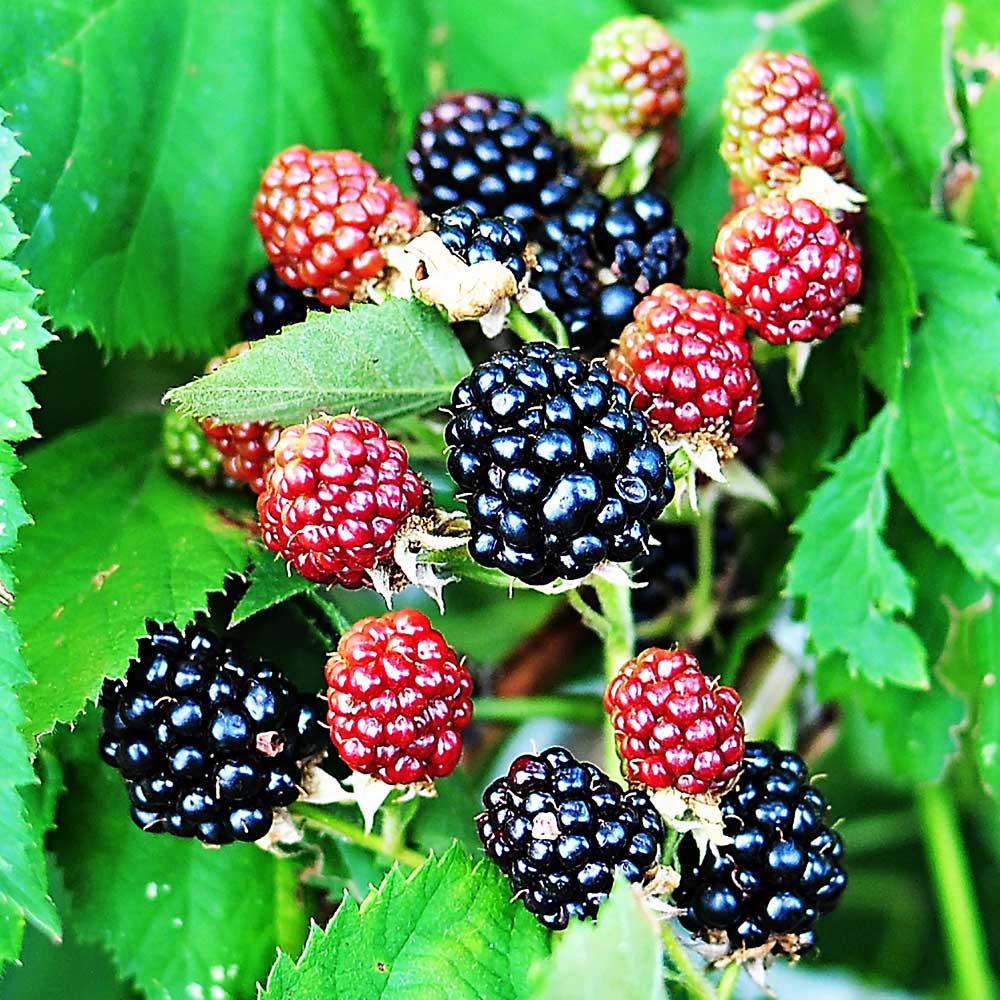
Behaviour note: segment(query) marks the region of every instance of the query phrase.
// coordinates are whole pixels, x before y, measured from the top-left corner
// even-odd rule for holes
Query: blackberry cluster
[[[586,193],[564,214],[547,219],[540,237],[539,272],[532,283],[566,327],[571,343],[585,349],[602,350],[631,322],[633,310],[643,296],[662,283],[683,281],[688,242],[682,230],[674,224],[671,202],[651,191],[609,200],[597,192]]]
[[[566,208],[581,190],[578,162],[568,142],[556,135],[546,118],[527,111],[519,100],[476,92],[447,95],[420,114],[407,161],[422,211],[433,216],[461,203],[483,216],[506,216],[529,227],[538,218]]]
[[[834,909],[848,881],[842,863],[842,838],[825,824],[828,806],[822,793],[810,784],[807,766],[797,754],[782,751],[770,742],[747,743],[742,774],[736,787],[721,800],[726,832],[734,842],[700,859],[698,849],[690,835],[681,842],[679,853],[681,881],[672,898],[687,911],[680,921],[689,931],[704,937],[725,936],[733,950],[756,948],[772,942],[775,951],[799,955],[815,945],[814,925],[818,917]]]
[[[578,761],[566,750],[555,746],[536,756],[524,755],[514,760],[507,774],[490,784],[482,796],[485,809],[477,818],[477,829],[488,855],[508,878],[513,892],[539,921],[550,929],[564,929],[571,918],[593,918],[610,891],[616,870],[630,882],[640,882],[657,865],[663,834],[661,818],[644,792],[623,789],[592,764]]]
[[[448,469],[467,503],[471,525],[470,553],[475,560],[533,585],[584,578],[602,561],[626,562],[643,552],[651,526],[673,495],[673,484],[666,461],[643,414],[630,408],[627,390],[613,382],[602,362],[582,360],[576,353],[541,341],[492,356],[458,384],[452,396],[453,416],[444,433],[449,448]]]
[[[197,838],[212,845],[261,839],[271,827],[274,809],[298,799],[301,780],[300,763],[329,744],[314,706],[319,700],[301,695],[279,670],[262,661],[243,661],[218,637],[200,627],[188,626],[183,633],[175,626],[149,624],[149,634],[138,641],[138,656],[131,662],[124,680],[106,680],[99,702],[103,707],[103,729],[98,748],[104,761],[121,772],[128,792],[133,822],[145,831]]]
[[[525,257],[527,241],[523,228],[511,219],[503,217],[484,217],[468,205],[460,205],[447,209],[437,222],[435,228],[444,245],[454,254],[470,265],[483,261],[496,261],[505,265],[512,273],[519,285],[524,278],[528,269]]]
[[[329,311],[319,300],[306,296],[303,291],[292,288],[278,277],[272,266],[268,265],[251,276],[246,285],[247,296],[249,304],[239,316],[239,327],[242,341],[252,341],[276,334],[286,326],[303,321],[310,310]]]

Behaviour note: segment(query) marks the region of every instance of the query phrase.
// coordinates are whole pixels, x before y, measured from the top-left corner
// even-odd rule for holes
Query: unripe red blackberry
[[[722,226],[716,240],[714,256],[724,294],[731,307],[767,341],[778,344],[826,338],[839,324],[845,308],[861,286],[860,252],[851,239],[820,207],[806,197],[792,201],[777,195],[748,206]]]
[[[558,137],[545,117],[527,111],[521,102],[513,98],[471,91],[447,94],[420,113],[407,162],[423,211],[434,216],[462,203],[481,216],[507,216],[532,231],[539,220],[566,207],[578,194],[581,188],[578,163],[569,143]]]
[[[812,165],[821,168],[838,180],[846,177],[847,168],[842,148],[845,134],[837,111],[821,85],[818,72],[806,57],[794,52],[759,51],[749,54],[728,77],[722,107],[724,123],[721,152],[731,172],[742,182],[762,195],[795,183],[803,166]]]
[[[224,474],[231,479],[249,484],[254,493],[259,494],[263,491],[266,475],[272,464],[273,452],[281,429],[277,425],[264,421],[246,421],[235,423],[219,422],[211,418],[201,420],[201,427],[205,435],[222,457],[222,466]],[[221,365],[250,349],[251,345],[245,341],[232,346],[221,356],[212,359],[206,367],[206,374],[212,373]]]
[[[407,609],[359,620],[343,636],[325,668],[328,690],[330,736],[344,761],[355,771],[373,776],[388,784],[407,784],[432,780],[452,773],[462,753],[462,733],[472,717],[472,677],[445,640],[420,611]]]
[[[339,307],[366,296],[367,289],[382,275],[387,263],[381,250],[389,244],[406,242],[420,227],[420,214],[414,202],[403,197],[394,183],[379,176],[375,168],[351,150],[314,151],[297,144],[277,154],[265,171],[251,212],[267,255],[279,277],[293,288],[308,288],[322,304]]]
[[[102,691],[103,725],[99,748],[102,759],[121,773],[130,799],[132,820],[145,831],[199,839],[210,844],[258,840],[270,830],[274,809],[296,800],[300,796],[301,763],[328,745],[317,717],[315,697],[301,695],[279,670],[263,661],[243,659],[214,634],[191,625],[182,632],[175,626],[148,623],[149,634],[138,641],[138,653],[123,679],[106,681]]]
[[[593,918],[609,892],[616,872],[634,884],[651,876],[658,863],[663,834],[662,820],[647,796],[639,790],[624,790],[592,764],[578,761],[566,750],[555,746],[538,755],[523,755],[513,761],[506,775],[489,784],[483,796],[484,812],[477,817],[477,830],[489,857],[509,879],[512,892],[546,928],[564,929],[572,918]]]
[[[726,832],[733,842],[703,854],[690,834],[679,844],[680,884],[673,894],[673,902],[686,910],[679,920],[689,931],[713,942],[728,943],[731,951],[766,948],[776,953],[801,954],[815,946],[815,921],[835,908],[848,882],[843,865],[843,844],[839,835],[826,824],[828,805],[822,793],[810,783],[808,769],[800,757],[766,742],[747,744],[742,773],[737,785],[720,802]]]
[[[634,406],[643,411],[671,437],[702,435],[722,451],[730,449],[730,439],[743,437],[753,426],[761,387],[751,360],[751,347],[744,334],[743,319],[728,310],[725,300],[712,292],[683,289],[671,283],[656,288],[637,305],[633,319],[608,357],[609,372],[630,392]]]
[[[567,95],[567,132],[576,147],[590,160],[596,160],[611,136],[634,140],[644,133],[664,130],[682,111],[686,69],[683,49],[659,22],[649,16],[615,18],[593,34],[588,58],[575,73]]]
[[[744,747],[744,726],[741,713],[741,700],[735,690],[707,678],[693,655],[681,649],[668,650],[653,647],[625,663],[610,682],[604,696],[604,707],[610,715],[624,776],[631,783],[654,789],[674,788],[685,794],[717,798],[729,789],[739,776]]]
[[[384,429],[372,420],[351,414],[332,417],[323,416],[285,429],[275,445],[274,462],[257,503],[262,539],[267,548],[279,553],[302,577],[322,583],[336,583],[350,589],[373,585],[369,573],[391,556],[396,534],[405,520],[422,507],[425,501],[425,484],[409,467],[405,446],[388,438]]]

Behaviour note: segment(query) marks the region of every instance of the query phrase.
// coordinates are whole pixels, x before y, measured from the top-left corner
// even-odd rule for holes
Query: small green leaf
[[[24,654],[37,683],[23,691],[22,699],[31,734],[47,733],[57,722],[71,722],[90,699],[97,697],[104,676],[122,676],[135,649],[135,639],[144,633],[146,618],[185,623],[206,606],[206,593],[221,589],[227,574],[244,572],[251,536],[217,500],[174,479],[167,471],[159,451],[159,415],[107,419],[68,434],[32,452],[21,483],[38,522],[26,532],[15,562],[21,592],[13,612],[24,639]]]
[[[420,1000],[440,994],[446,983],[448,1000],[511,1000],[528,996],[527,970],[534,959],[543,959],[547,953],[547,934],[519,901],[511,901],[509,885],[496,868],[484,861],[476,866],[462,848],[455,846],[442,859],[431,858],[407,878],[395,867],[360,906],[346,895],[326,929],[314,927],[298,962],[282,952],[270,974],[260,1000],[342,1000]]]
[[[312,312],[305,321],[263,341],[213,372],[170,392],[167,397],[185,412],[234,421],[268,419],[288,425],[321,411],[336,414],[355,408],[364,415],[381,421],[411,413],[429,410],[448,401],[455,384],[468,373],[471,365],[445,318],[438,310],[413,300],[390,299],[379,306],[364,304],[326,314]]]
[[[236,626],[256,614],[279,604],[310,589],[313,585],[303,577],[292,571],[289,565],[276,554],[259,547],[253,551],[253,560],[249,575],[249,588],[233,610],[230,620],[230,626]]]
[[[801,536],[789,566],[789,592],[805,598],[805,617],[815,646],[821,657],[838,650],[847,655],[849,669],[878,685],[887,680],[914,688],[927,686],[926,653],[913,630],[896,616],[913,612],[913,591],[904,569],[882,539],[888,504],[885,481],[889,437],[893,426],[891,413],[885,408],[833,468],[832,473],[813,495],[792,529]]]
[[[968,243],[962,230],[924,211],[898,212],[895,230],[919,285],[924,315],[913,337],[911,364],[904,376],[899,401],[899,416],[891,434],[889,467],[893,482],[919,521],[935,539],[951,547],[973,573],[1000,580],[1000,547],[996,543],[996,525],[1000,523],[1000,342],[997,332],[1000,327],[1000,269],[980,249]]]
[[[555,943],[551,960],[546,963],[541,984],[532,1000],[605,1000],[610,997],[620,1000],[668,1000],[664,982],[663,947],[656,919],[642,902],[635,888],[619,879],[608,899],[601,906],[596,923],[574,921]]]
[[[1000,144],[995,140],[1000,133],[1000,79],[995,78],[984,87],[968,113],[968,124],[970,155],[977,169],[968,219],[969,223],[982,243],[989,249],[995,259],[1000,259]]]
[[[68,794],[64,798],[54,845],[72,897],[70,920],[79,939],[104,945],[122,977],[132,979],[149,1000],[222,1000],[251,996],[255,982],[264,975],[280,939],[301,942],[303,934],[282,925],[282,910],[277,904],[286,867],[292,864],[249,844],[234,844],[209,850],[197,841],[143,832],[130,821],[128,798],[118,773],[98,761],[95,718],[75,730],[74,740],[91,740],[94,747],[89,766],[71,768]],[[296,925],[302,918],[301,912],[293,918]]]

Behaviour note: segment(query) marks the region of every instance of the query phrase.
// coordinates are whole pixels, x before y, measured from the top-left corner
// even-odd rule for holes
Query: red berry
[[[684,794],[722,796],[739,777],[744,748],[744,726],[739,695],[731,687],[719,685],[702,672],[695,656],[681,649],[667,650],[653,647],[623,665],[611,681],[603,698],[606,711],[610,714],[624,775],[629,782],[657,789],[675,788]]]
[[[275,447],[274,464],[257,503],[262,538],[267,548],[279,553],[305,578],[324,583],[337,583],[351,590],[371,585],[369,571],[391,555],[395,536],[401,524],[424,504],[424,484],[409,467],[405,446],[388,438],[382,426],[364,417],[345,415],[319,418],[284,429]]]
[[[255,493],[260,494],[264,488],[266,475],[272,464],[274,448],[281,430],[278,426],[268,422],[250,421],[235,423],[223,423],[207,418],[200,423],[204,434],[222,456],[222,468],[225,475],[234,480],[248,483]],[[250,343],[241,342],[232,346],[221,356],[212,359],[206,367],[206,374],[214,372],[219,366],[250,349]]]
[[[720,228],[714,252],[724,296],[750,327],[771,343],[824,339],[839,325],[844,308],[860,288],[861,280],[860,251],[823,210],[808,198],[791,201],[778,195],[748,206]]]
[[[634,311],[634,320],[623,332],[617,347],[610,352],[607,363],[613,377],[627,388],[635,406],[674,435],[688,435],[699,432],[726,439],[745,436],[753,426],[761,388],[751,361],[751,346],[744,336],[744,321],[728,310],[725,301],[713,292],[683,289],[673,284],[663,284],[639,302]]]
[[[372,775],[389,784],[405,784],[448,775],[454,770],[462,753],[462,732],[472,717],[472,676],[443,637],[420,611],[406,609],[358,621],[341,637],[337,650],[326,663],[331,738],[344,761],[355,771]]]
[[[762,192],[794,183],[803,165],[815,165],[838,179],[845,178],[847,171],[843,150],[844,132],[836,109],[821,86],[818,72],[802,54],[764,51],[749,54],[728,77],[722,108],[724,124],[721,152],[731,172],[746,184]]]
[[[295,145],[278,154],[265,170],[251,213],[267,254],[279,277],[293,288],[309,288],[324,305],[342,307],[353,298],[364,297],[364,289],[383,272],[386,262],[380,249],[388,243],[403,242],[415,233],[421,221],[417,204],[403,197],[394,183],[378,176],[376,169],[351,150],[312,151],[303,145]]]

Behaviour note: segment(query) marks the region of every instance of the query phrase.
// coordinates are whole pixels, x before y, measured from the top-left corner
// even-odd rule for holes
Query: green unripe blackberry
[[[208,486],[218,485],[222,477],[222,456],[206,436],[197,420],[171,407],[164,411],[161,436],[164,459],[169,469],[187,479],[198,481]]]

